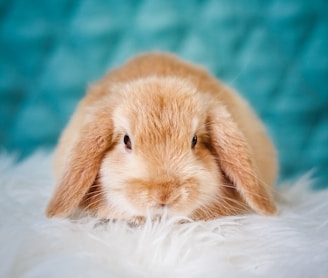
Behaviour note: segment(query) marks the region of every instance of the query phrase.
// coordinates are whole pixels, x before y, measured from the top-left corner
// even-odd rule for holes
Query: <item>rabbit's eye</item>
[[[126,149],[131,150],[132,148],[132,146],[130,138],[128,135],[125,135],[123,139]]]
[[[195,134],[194,137],[192,139],[191,147],[194,148],[197,143],[198,138],[197,137]]]

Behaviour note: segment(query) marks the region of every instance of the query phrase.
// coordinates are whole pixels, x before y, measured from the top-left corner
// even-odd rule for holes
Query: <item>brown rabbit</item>
[[[131,220],[144,217],[161,215],[164,211],[169,215],[185,216],[197,220],[206,220],[227,215],[234,215],[253,211],[263,215],[272,215],[277,211],[271,193],[277,176],[277,162],[275,150],[260,121],[245,101],[236,93],[222,84],[203,69],[182,61],[172,55],[164,54],[146,54],[133,59],[121,67],[112,71],[90,88],[86,96],[81,102],[61,138],[55,156],[55,168],[58,184],[47,208],[47,217],[70,217],[80,211],[85,211],[102,218]]]

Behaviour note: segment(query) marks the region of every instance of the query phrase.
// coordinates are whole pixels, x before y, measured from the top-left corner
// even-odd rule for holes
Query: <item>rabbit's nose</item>
[[[170,199],[170,195],[166,193],[161,192],[155,196],[153,196],[154,205],[155,204],[157,208],[161,209],[165,208],[169,206]]]
[[[163,209],[167,207],[167,204],[165,203],[159,203],[158,206],[159,208]]]

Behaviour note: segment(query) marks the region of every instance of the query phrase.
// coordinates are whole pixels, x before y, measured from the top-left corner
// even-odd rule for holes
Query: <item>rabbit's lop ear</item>
[[[112,123],[110,117],[105,113],[106,115],[100,113],[94,116],[84,125],[79,133],[79,137],[71,149],[70,154],[69,161],[67,161],[65,172],[61,178],[49,203],[46,211],[47,217],[67,217],[77,208],[90,187],[94,182],[99,170],[101,162],[106,152],[110,147],[112,140],[112,131],[113,133]]]
[[[243,134],[236,123],[232,118],[229,112],[223,106],[210,112],[207,127],[211,143],[210,143],[212,150],[216,156],[220,168],[236,189],[252,210],[263,215],[271,215],[275,214],[276,210],[275,204],[268,190],[257,173],[256,166],[253,160],[251,150]]]

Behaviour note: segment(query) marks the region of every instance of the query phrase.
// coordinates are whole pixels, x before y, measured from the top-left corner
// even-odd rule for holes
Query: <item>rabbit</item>
[[[226,216],[253,213],[269,216],[276,214],[276,206],[273,194],[273,190],[278,173],[278,165],[275,147],[266,132],[264,126],[246,101],[237,93],[218,80],[205,70],[168,53],[146,53],[133,58],[120,67],[111,71],[98,82],[90,86],[86,96],[82,99],[60,139],[55,152],[54,163],[55,176],[58,182],[46,211],[47,217],[72,217],[83,212],[98,218],[132,221],[140,221],[148,217],[156,217],[162,215],[184,217],[197,221],[204,221]]]

